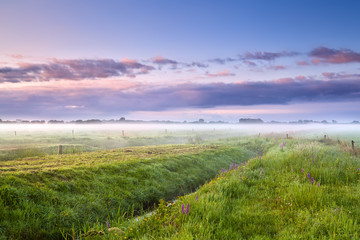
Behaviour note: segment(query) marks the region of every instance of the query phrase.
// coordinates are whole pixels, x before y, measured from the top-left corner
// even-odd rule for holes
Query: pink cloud
[[[218,73],[212,74],[210,73],[206,74],[207,76],[212,77],[225,77],[234,76],[237,74],[231,73],[227,70],[223,70],[225,71],[219,71]]]
[[[294,77],[299,80],[304,80],[307,78],[305,76],[301,75]]]
[[[316,58],[314,59],[313,59],[310,61],[314,64],[318,64],[322,62],[321,59]]]
[[[268,67],[268,69],[273,70],[282,70],[286,69],[286,67],[281,65],[275,65],[277,66],[272,66]]]
[[[320,47],[313,49],[309,54],[310,56],[315,57],[322,60],[322,62],[330,63],[334,64],[338,64],[354,62],[360,62],[360,53],[347,49],[332,49],[324,47]]]
[[[150,60],[154,63],[162,65],[169,64],[177,64],[178,62],[174,60],[168,59],[161,56],[157,56],[155,57]]]
[[[274,83],[281,84],[291,83],[295,81],[294,80],[293,78],[282,78],[274,80],[273,81]]]
[[[333,78],[335,75],[335,73],[323,72],[322,75],[327,78]]]
[[[16,59],[22,59],[25,57],[23,55],[19,54],[8,54],[9,57]]]
[[[295,63],[300,66],[304,66],[311,65],[307,62],[305,61],[302,61]]]

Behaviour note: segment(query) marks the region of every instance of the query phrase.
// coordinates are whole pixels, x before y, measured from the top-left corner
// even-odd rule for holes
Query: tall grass
[[[264,156],[251,159],[247,164],[224,173],[220,170],[218,176],[192,194],[178,198],[175,203],[160,203],[160,207],[151,215],[137,221],[110,221],[110,227],[115,227],[118,231],[107,230],[106,226],[94,225],[93,228],[104,232],[100,239],[359,239],[360,199],[360,159],[349,152],[343,150],[340,146],[308,140],[279,140]],[[189,203],[189,211],[185,214],[181,208]]]

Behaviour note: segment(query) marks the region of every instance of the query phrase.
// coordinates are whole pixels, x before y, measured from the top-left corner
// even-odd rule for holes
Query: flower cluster
[[[231,171],[232,167],[233,168],[236,170],[237,170],[239,166],[237,163],[236,165],[234,161],[233,164],[230,164],[229,167],[228,171],[227,169],[222,169],[222,171],[221,176],[224,172],[224,174]],[[246,161],[245,164],[246,166]],[[242,164],[241,165],[242,167]]]
[[[184,205],[182,205],[182,210],[183,214],[187,215],[187,214],[189,211],[189,203],[187,203],[187,206],[185,210]]]
[[[312,182],[310,183],[314,184],[314,179],[315,178],[311,177],[310,173],[308,173],[308,179]],[[316,184],[319,186],[320,186],[320,183]]]

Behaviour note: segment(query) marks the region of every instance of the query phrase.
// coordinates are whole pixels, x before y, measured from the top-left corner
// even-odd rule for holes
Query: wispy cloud
[[[248,52],[244,54],[240,54],[239,57],[240,59],[247,60],[262,60],[269,61],[277,59],[275,58],[286,57],[292,57],[298,55],[299,53],[292,51],[273,52],[269,52],[265,51],[264,52],[258,51],[260,52]]]
[[[336,64],[355,62],[360,62],[360,53],[354,51],[349,49],[333,49],[325,47],[320,47],[313,49],[309,54],[309,56],[315,58],[311,61],[314,63],[320,63],[320,62]]]
[[[271,70],[282,70],[286,69],[286,67],[282,65],[277,65],[273,66],[270,66],[266,69]]]
[[[255,62],[247,60],[245,60],[241,63],[243,63],[250,67],[256,67],[257,65]]]
[[[207,68],[208,66],[209,65],[204,63],[198,62],[192,62],[190,63],[185,63],[185,66],[188,67],[194,67],[203,68]]]
[[[360,80],[360,74],[353,74],[341,73],[327,72],[323,72],[322,74],[326,79],[333,80]]]
[[[172,64],[172,65],[176,64],[174,65],[178,64],[178,62],[174,60],[168,59],[161,56],[157,56],[151,59],[152,64],[153,63],[161,65]]]
[[[226,58],[217,58],[209,59],[209,62],[211,62],[223,65],[224,64],[231,62],[237,61],[239,60],[234,58],[228,57]]]
[[[131,76],[133,77],[139,74],[144,74],[155,68],[152,66],[142,64],[134,60],[126,59],[122,61],[116,61],[112,59],[84,59],[66,60],[52,59],[50,62],[42,64],[26,63],[22,63],[18,64],[18,67],[6,67],[0,68],[0,82],[19,82],[40,81],[61,80],[59,79],[74,80],[104,78],[120,76]]]
[[[227,77],[234,76],[237,74],[231,73],[227,70],[223,70],[225,71],[220,71],[214,74],[210,73],[205,74],[210,77]]]

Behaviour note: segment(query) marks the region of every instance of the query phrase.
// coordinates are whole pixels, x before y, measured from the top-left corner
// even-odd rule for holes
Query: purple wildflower
[[[319,186],[320,186],[320,183],[316,184]]]
[[[317,156],[313,155],[313,164],[315,159],[315,157]]]
[[[304,172],[304,169],[302,169],[302,172]]]
[[[231,170],[232,166],[230,163],[229,168],[229,172]]]
[[[225,168],[224,173],[227,173],[227,170]]]
[[[187,212],[185,212],[184,207],[184,205],[182,205],[182,206],[182,210],[183,214],[185,214],[186,216]]]
[[[189,212],[189,203],[187,203],[186,214]]]
[[[308,173],[308,177],[310,180],[310,173]]]
[[[233,166],[236,167],[235,161],[234,163],[233,161]]]
[[[222,169],[223,174],[225,171],[225,169]]]
[[[107,228],[110,228],[110,225],[108,219],[106,223],[107,224]]]
[[[198,201],[198,194],[196,197],[196,201]]]
[[[314,180],[312,176],[311,179],[311,183],[314,184]]]
[[[262,156],[259,156],[259,160],[261,160]]]

